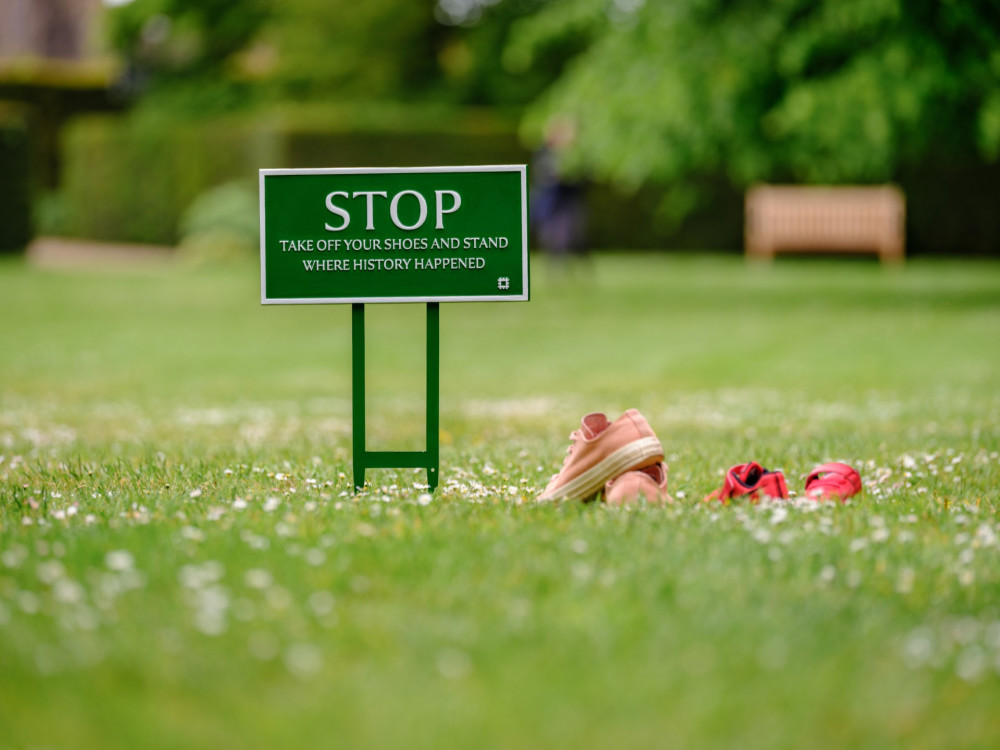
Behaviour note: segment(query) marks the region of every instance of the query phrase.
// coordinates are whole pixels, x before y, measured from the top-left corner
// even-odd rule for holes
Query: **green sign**
[[[527,300],[529,296],[526,169],[524,165],[407,168],[260,170],[261,303],[269,304],[489,301]]]

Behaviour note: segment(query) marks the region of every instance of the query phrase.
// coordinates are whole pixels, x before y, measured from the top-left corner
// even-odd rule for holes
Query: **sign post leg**
[[[353,470],[355,491],[360,490],[364,485],[367,459],[366,438],[366,415],[365,410],[366,402],[365,379],[365,311],[363,303],[352,303],[352,402]]]
[[[372,468],[426,468],[428,486],[432,491],[437,488],[439,476],[439,414],[440,316],[439,303],[430,301],[427,305],[426,334],[426,446],[425,451],[368,451],[366,445],[365,336],[364,303],[352,303],[352,413],[353,435],[353,469],[355,492],[364,488],[366,470]]]
[[[439,335],[440,311],[438,302],[427,302],[426,338],[426,436],[427,482],[431,491],[435,490],[438,484],[439,466],[439,348]]]

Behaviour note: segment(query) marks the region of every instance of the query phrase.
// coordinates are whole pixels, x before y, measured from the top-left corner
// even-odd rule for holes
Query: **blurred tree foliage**
[[[546,64],[547,49],[575,44],[583,50],[529,112],[525,128],[538,135],[553,115],[572,118],[578,127],[575,142],[564,156],[566,168],[634,188],[648,183],[663,186],[669,192],[664,204],[677,220],[699,201],[700,176],[723,175],[737,188],[756,180],[883,181],[926,160],[964,164],[996,160],[1000,152],[1000,3],[989,0],[552,0],[534,14],[517,22],[504,55],[508,66],[518,70]]]
[[[270,82],[278,95],[296,98],[328,97],[342,100],[425,94],[432,86],[438,71],[436,51],[441,43],[441,27],[433,21],[433,0],[364,0],[285,0],[274,4],[274,17],[262,36],[262,46],[273,54]]]
[[[503,64],[503,52],[512,23],[546,5],[544,0],[268,0],[136,0],[108,11],[109,40],[129,64],[126,84],[136,96],[194,112],[216,111],[263,100],[362,102],[367,100],[428,101],[520,107],[542,91],[560,73],[562,61],[579,51],[552,40],[537,54],[535,66],[514,70]]]
[[[272,0],[135,0],[108,10],[107,34],[111,47],[123,57],[126,67],[121,86],[129,96],[136,97],[167,92],[171,107],[181,100],[182,106],[194,111],[226,109],[242,98],[239,82],[231,76],[233,60],[248,47],[270,17]]]
[[[269,0],[137,0],[114,7],[109,11],[111,20],[108,32],[112,45],[131,59],[147,64],[160,75],[219,74],[231,55],[243,49],[269,15]]]
[[[566,63],[585,49],[585,38],[575,34],[550,35],[545,45],[535,47],[531,65],[526,65],[506,53],[512,33],[525,18],[529,18],[548,5],[551,0],[436,0],[435,17],[439,23],[452,28],[440,55],[447,85],[453,96],[466,103],[500,106],[511,105],[520,106],[534,100],[563,73]]]

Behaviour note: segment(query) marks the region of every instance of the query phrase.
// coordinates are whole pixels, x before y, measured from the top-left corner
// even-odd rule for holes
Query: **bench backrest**
[[[848,187],[827,187],[760,185],[751,189],[746,195],[746,241],[748,253],[772,254],[778,250],[813,250],[876,251],[884,255],[902,255],[905,227],[905,202],[902,192],[896,186]]]

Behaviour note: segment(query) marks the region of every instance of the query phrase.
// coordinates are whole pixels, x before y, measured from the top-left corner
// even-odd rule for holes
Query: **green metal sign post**
[[[365,471],[370,468],[425,468],[427,472],[427,484],[432,491],[437,488],[439,473],[439,303],[427,302],[426,340],[426,451],[368,451],[366,441],[365,390],[365,338],[364,305],[359,303],[352,304],[352,366],[353,420],[353,463],[355,488],[364,487]]]
[[[347,303],[352,304],[352,399],[354,487],[363,488],[368,468],[425,468],[428,486],[433,490],[439,481],[439,303],[459,301],[516,301],[529,299],[526,166],[502,166],[354,169],[260,170],[261,304],[324,304]],[[368,451],[366,442],[365,303],[417,302],[426,304],[426,447],[424,451]]]

